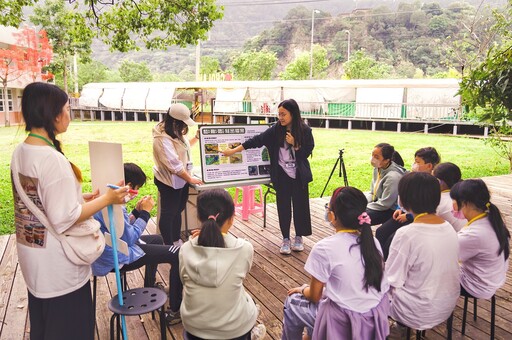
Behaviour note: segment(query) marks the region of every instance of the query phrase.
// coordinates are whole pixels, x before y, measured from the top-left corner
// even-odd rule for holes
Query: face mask
[[[376,168],[379,168],[381,164],[379,160],[378,160],[373,157],[371,157],[370,160],[371,165]]]
[[[324,219],[326,222],[330,222],[328,218],[328,216],[329,210],[327,209],[325,209],[324,215]]]
[[[420,168],[420,165],[417,163],[413,163],[412,167],[411,168],[411,172],[418,172]]]
[[[465,219],[465,217],[461,210],[455,211],[456,210],[452,210],[451,212],[453,216],[457,219],[463,219],[461,220]]]

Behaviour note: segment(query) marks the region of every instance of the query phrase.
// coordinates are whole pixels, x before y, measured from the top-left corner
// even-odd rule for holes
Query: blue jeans
[[[308,335],[311,336],[313,332],[313,329],[317,312],[318,304],[310,302],[301,294],[296,293],[287,297],[284,304],[284,314],[282,340],[293,340],[302,339],[303,330],[306,327]]]

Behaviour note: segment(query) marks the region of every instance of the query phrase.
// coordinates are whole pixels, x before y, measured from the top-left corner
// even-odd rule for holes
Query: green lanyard
[[[38,138],[44,141],[50,146],[56,149],[55,145],[49,140],[43,136],[42,136],[31,132],[27,135],[33,137]]]

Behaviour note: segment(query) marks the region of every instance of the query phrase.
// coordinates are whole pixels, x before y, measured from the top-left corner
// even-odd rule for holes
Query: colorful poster
[[[270,177],[270,163],[269,152],[265,147],[254,149],[244,150],[240,153],[236,153],[230,156],[224,156],[221,151],[228,148],[234,148],[252,137],[261,133],[270,127],[265,125],[205,125],[199,127],[200,131],[201,167],[203,183],[209,183],[235,181]]]

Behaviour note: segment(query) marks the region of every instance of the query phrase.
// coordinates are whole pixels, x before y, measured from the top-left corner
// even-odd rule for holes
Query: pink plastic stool
[[[263,217],[264,209],[264,203],[263,198],[262,189],[260,185],[249,185],[251,186],[236,187],[234,199],[235,207],[235,211],[241,214],[243,220],[249,220],[249,215],[261,212]],[[240,195],[239,197],[240,190],[242,193],[242,202],[239,201]],[[259,202],[256,202],[255,198],[255,194],[259,196]]]

